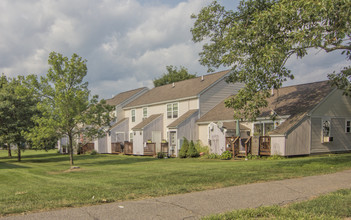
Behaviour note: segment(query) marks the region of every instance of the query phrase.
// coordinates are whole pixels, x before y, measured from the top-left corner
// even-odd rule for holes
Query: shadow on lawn
[[[157,160],[157,159],[150,157],[142,156],[138,157],[134,156],[115,156],[115,158],[113,158],[114,156],[108,157],[112,159],[108,159],[102,160],[99,158],[103,157],[107,157],[103,155],[81,155],[80,157],[76,157],[76,161],[80,166],[89,165],[115,165],[130,164],[148,162]],[[96,160],[93,159],[96,158]]]
[[[4,162],[0,162],[0,170],[3,169],[9,169],[24,168],[28,168],[30,167],[20,165],[18,164],[8,163]]]
[[[300,160],[281,160],[279,161],[274,165],[279,167],[283,166],[290,167],[288,166],[296,167],[300,167],[309,166],[309,165],[313,166],[313,164],[320,164],[328,166],[336,166],[334,167],[346,166],[350,167],[351,165],[351,154],[347,154],[340,156],[336,156],[324,157],[326,156],[320,157],[314,157],[316,158],[310,157],[306,157]]]

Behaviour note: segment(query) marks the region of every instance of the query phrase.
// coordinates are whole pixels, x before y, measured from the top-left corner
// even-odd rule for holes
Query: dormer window
[[[169,103],[171,104],[167,104],[167,118],[177,118],[178,116],[178,103]]]

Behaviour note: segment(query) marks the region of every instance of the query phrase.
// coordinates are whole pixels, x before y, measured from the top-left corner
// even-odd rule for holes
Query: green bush
[[[268,157],[267,156],[267,160],[280,160],[285,159],[285,157],[278,155],[273,155]]]
[[[179,155],[180,158],[185,158],[187,157],[187,153],[189,148],[189,144],[188,140],[184,137],[183,143],[180,150]]]
[[[157,158],[162,159],[168,156],[167,155],[167,154],[163,152],[158,152],[157,154]]]
[[[198,140],[195,144],[195,147],[196,149],[199,153],[203,153],[203,155],[209,155],[209,147],[207,146],[205,146],[201,143],[202,142]]]
[[[97,155],[99,153],[95,150],[92,150],[90,154],[91,155]]]
[[[220,155],[213,153],[209,154],[204,158],[211,159],[220,159]]]
[[[195,158],[193,157],[198,157],[200,156],[198,151],[196,149],[193,141],[191,141],[189,147],[189,148],[187,152],[187,157],[191,157]]]
[[[252,160],[261,159],[261,157],[257,155],[248,154],[247,157],[248,160]]]
[[[223,160],[230,160],[232,157],[232,153],[229,151],[225,151],[221,154],[220,159]]]

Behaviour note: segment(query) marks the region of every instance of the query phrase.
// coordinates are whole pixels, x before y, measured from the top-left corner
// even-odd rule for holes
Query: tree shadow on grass
[[[128,164],[141,163],[153,161],[157,160],[157,159],[150,157],[142,156],[138,157],[134,156],[115,156],[117,158],[113,159],[112,158],[113,156],[108,157],[112,159],[98,160],[94,160],[94,158],[98,159],[99,158],[104,157],[104,155],[84,155],[76,158],[76,162],[81,166],[88,165],[117,165]]]
[[[8,163],[4,162],[0,162],[0,170],[3,169],[9,169],[24,168],[28,168],[30,167],[19,165],[20,164]]]

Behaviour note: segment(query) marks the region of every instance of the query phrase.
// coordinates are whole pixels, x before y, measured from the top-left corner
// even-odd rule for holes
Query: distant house
[[[342,91],[331,87],[327,81],[284,87],[277,90],[273,90],[271,96],[268,100],[268,106],[261,110],[261,114],[254,123],[240,119],[240,133],[242,137],[246,138],[250,136],[269,136],[269,154],[274,154],[286,156],[345,151],[351,150],[351,99],[342,95]],[[226,138],[234,136],[236,125],[233,116],[233,110],[224,106],[224,100],[210,111],[203,115],[197,122],[199,129],[199,139],[204,143],[208,143],[212,152],[221,154],[225,149],[227,144]]]
[[[243,86],[242,84],[229,84],[224,80],[230,73],[230,71],[222,71],[215,73],[206,75],[178,82],[171,84],[153,88],[125,106],[124,105],[125,116],[128,120],[129,134],[128,140],[133,143],[133,154],[138,155],[144,155],[147,150],[147,143],[151,142],[155,144],[156,151],[159,152],[161,148],[161,142],[168,142],[168,154],[177,155],[182,143],[184,137],[195,141],[199,139],[199,131],[197,128],[196,121],[224,99],[230,95],[236,94]]]

